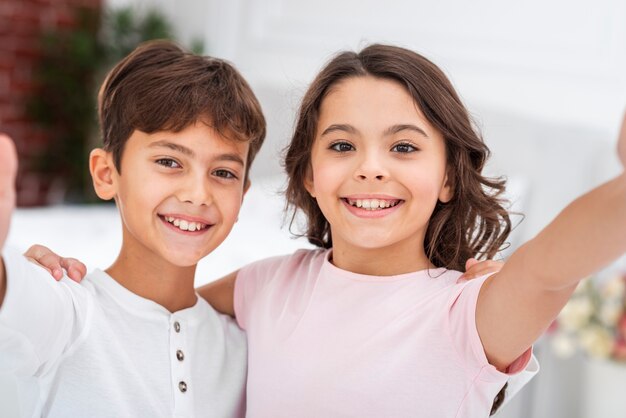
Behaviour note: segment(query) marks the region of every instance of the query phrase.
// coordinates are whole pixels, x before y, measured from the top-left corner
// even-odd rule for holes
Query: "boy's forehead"
[[[128,141],[133,148],[137,147],[151,149],[168,149],[191,157],[210,156],[221,155],[222,159],[240,162],[244,165],[250,148],[250,141],[240,139],[230,131],[219,130],[207,124],[201,123],[194,123],[180,130],[161,130],[153,132],[147,132],[137,129],[132,133]]]

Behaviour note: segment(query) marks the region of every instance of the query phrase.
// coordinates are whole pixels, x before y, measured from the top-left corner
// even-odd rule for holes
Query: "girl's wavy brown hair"
[[[503,245],[511,229],[511,222],[501,196],[505,187],[505,180],[501,178],[491,179],[481,174],[490,152],[473,126],[468,113],[447,77],[435,64],[415,52],[395,46],[373,44],[358,52],[347,51],[339,53],[325,66],[311,84],[302,101],[291,143],[286,150],[284,165],[289,178],[286,190],[287,206],[293,211],[292,224],[299,209],[306,215],[306,236],[311,243],[322,248],[333,247],[330,226],[315,201],[303,186],[311,165],[311,151],[316,135],[321,103],[333,86],[348,78],[365,76],[393,80],[404,86],[426,118],[443,135],[447,154],[448,176],[453,192],[453,198],[447,203],[438,202],[430,219],[424,242],[425,252],[434,266],[463,271],[467,258],[493,258]]]

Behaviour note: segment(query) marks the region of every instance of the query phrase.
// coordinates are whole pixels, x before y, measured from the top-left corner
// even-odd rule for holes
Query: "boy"
[[[246,340],[233,321],[216,313],[203,299],[197,297],[193,287],[196,263],[223,242],[235,222],[248,184],[248,170],[265,137],[265,121],[259,104],[247,83],[230,64],[216,59],[188,54],[170,42],[156,41],[140,46],[111,70],[100,90],[98,108],[104,148],[91,151],[89,163],[95,191],[102,200],[115,199],[122,220],[123,240],[118,259],[105,271],[95,270],[80,284],[64,278],[60,286],[47,278],[47,272],[6,249],[0,262],[0,371],[14,372],[23,388],[36,386],[33,416],[86,417],[190,417],[199,416],[224,417],[245,415]],[[0,186],[0,246],[3,247],[13,202],[14,153],[7,137],[0,137],[0,170],[4,170]]]

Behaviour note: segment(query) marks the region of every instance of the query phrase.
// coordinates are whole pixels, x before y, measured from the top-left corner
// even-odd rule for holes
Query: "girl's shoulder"
[[[328,254],[330,250],[322,249],[300,249],[290,254],[280,255],[271,257],[251,263],[244,267],[239,271],[238,276],[250,276],[277,277],[299,275],[315,271],[319,271],[325,262]]]

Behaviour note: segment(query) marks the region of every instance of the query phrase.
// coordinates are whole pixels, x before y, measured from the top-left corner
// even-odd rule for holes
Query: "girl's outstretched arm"
[[[236,271],[215,281],[196,289],[196,290],[200,296],[213,306],[214,309],[223,314],[235,317],[234,304],[234,291],[235,283],[238,271]]]
[[[487,357],[493,365],[503,370],[525,351],[546,329],[564,306],[580,280],[602,268],[626,252],[626,172],[581,196],[569,205],[540,233],[513,253],[500,272],[493,275],[484,283],[480,292],[476,314],[476,323]],[[626,167],[626,114],[618,143],[619,157]]]

